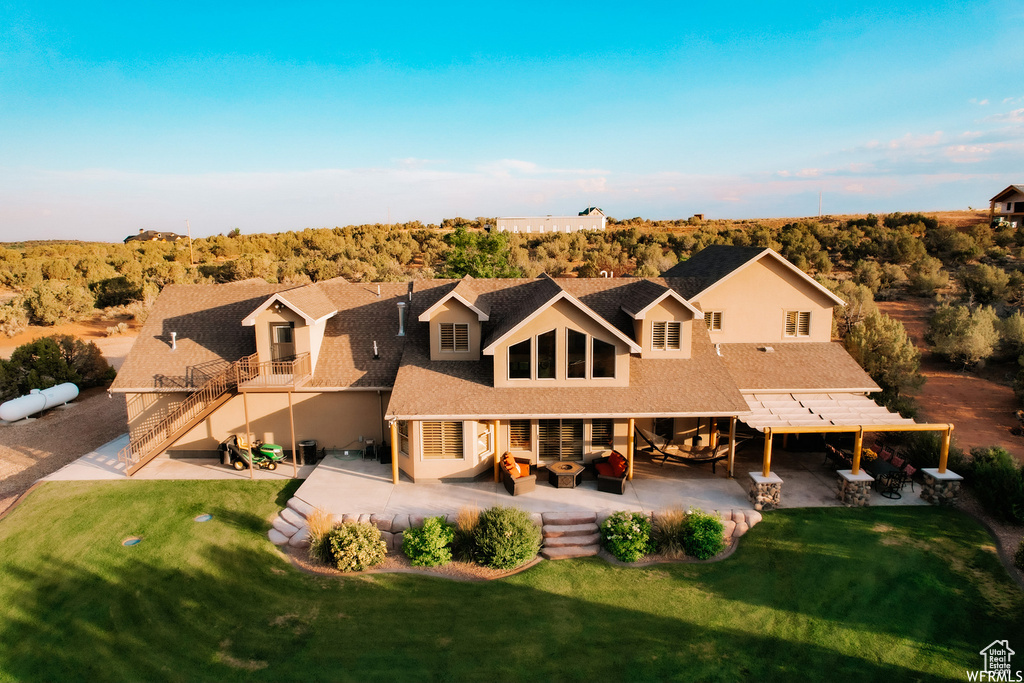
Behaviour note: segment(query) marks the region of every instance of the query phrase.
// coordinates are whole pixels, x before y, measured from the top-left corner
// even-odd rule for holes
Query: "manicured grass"
[[[1019,638],[1024,631],[1024,600],[997,560],[985,530],[958,512],[925,508],[796,510],[771,513],[745,537],[737,553],[721,563],[620,569],[598,560],[548,562],[503,581],[466,584],[408,574],[333,578],[315,577],[292,570],[265,538],[268,521],[290,494],[295,484],[235,481],[56,483],[43,485],[0,525],[0,679],[8,680],[581,680],[845,680],[964,679],[964,670],[980,667],[979,650],[996,638]],[[144,537],[140,545],[127,549],[119,543],[130,534]],[[192,522],[203,511],[215,515],[211,523]]]

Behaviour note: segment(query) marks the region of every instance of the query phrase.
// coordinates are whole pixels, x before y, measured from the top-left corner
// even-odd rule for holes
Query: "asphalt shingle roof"
[[[721,343],[722,358],[740,390],[766,392],[862,390],[880,391],[877,385],[838,342],[792,342],[771,344],[772,352],[765,351],[766,344]]]
[[[728,245],[710,245],[692,256],[687,260],[677,264],[661,275],[665,278],[686,278],[681,283],[686,291],[679,292],[688,299],[756,258],[768,250],[764,247],[748,247]]]

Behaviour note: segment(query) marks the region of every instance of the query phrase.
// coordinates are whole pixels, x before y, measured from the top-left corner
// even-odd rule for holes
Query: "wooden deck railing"
[[[239,386],[284,388],[298,384],[311,376],[311,365],[309,353],[298,355],[294,360],[259,362],[256,353],[238,360],[213,375],[200,387],[172,409],[168,415],[139,436],[131,436],[128,445],[120,451],[118,457],[129,471],[174,434],[196,421],[208,407],[227,393],[236,391]]]

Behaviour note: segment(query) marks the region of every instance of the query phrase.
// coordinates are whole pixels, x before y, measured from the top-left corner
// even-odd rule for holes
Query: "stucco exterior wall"
[[[456,360],[479,361],[480,357],[481,326],[477,314],[457,300],[449,299],[436,310],[429,322],[430,352],[431,360]],[[468,323],[469,337],[469,352],[441,351],[440,346],[440,323]]]
[[[287,307],[282,306],[281,311],[274,311],[272,307],[261,311],[256,317],[254,326],[255,330],[257,351],[260,362],[266,362],[272,360],[271,351],[271,339],[270,324],[275,323],[294,323],[294,329],[293,338],[296,355],[310,352],[310,332],[302,317]]]
[[[705,312],[722,311],[722,330],[709,332],[712,343],[827,342],[831,340],[833,302],[824,294],[773,258],[766,257],[736,273],[693,302]],[[810,311],[810,335],[802,337],[785,337],[785,315],[787,311]]]
[[[361,437],[375,440],[377,444],[383,443],[382,421],[383,415],[382,405],[386,407],[391,392],[383,392],[379,398],[376,391],[343,391],[318,393],[296,392],[292,394],[296,441],[316,439],[320,447],[343,448]],[[167,452],[180,455],[208,455],[217,449],[218,444],[230,434],[245,434],[245,412],[242,395],[236,395],[175,443]],[[256,439],[281,445],[286,450],[291,450],[291,436],[287,393],[248,392],[247,397],[251,431]]]
[[[605,328],[571,303],[563,299],[543,311],[495,349],[494,358],[494,387],[561,386],[570,387],[629,386],[629,347]],[[570,328],[615,345],[615,378],[567,379],[566,330]],[[556,370],[554,379],[536,379],[537,335],[552,330],[556,330]],[[531,372],[533,379],[508,379],[508,348],[529,338],[534,338],[531,351]],[[587,364],[589,376],[592,342],[588,339],[587,350]]]

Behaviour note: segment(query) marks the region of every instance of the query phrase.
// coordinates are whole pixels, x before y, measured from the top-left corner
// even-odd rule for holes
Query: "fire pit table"
[[[558,462],[547,465],[549,483],[556,488],[575,488],[579,483],[581,476],[585,469],[582,465],[574,462]]]

